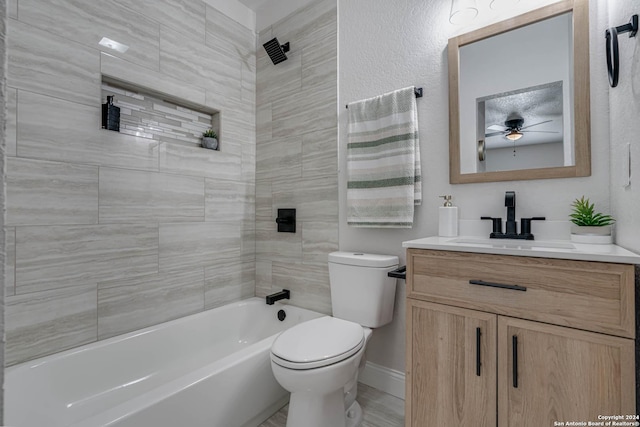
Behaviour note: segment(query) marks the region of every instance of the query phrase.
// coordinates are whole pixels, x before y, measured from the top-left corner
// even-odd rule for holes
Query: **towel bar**
[[[423,96],[423,88],[421,87],[417,88],[414,88],[415,97],[418,98],[424,97]],[[347,110],[348,108],[348,103],[346,106]]]

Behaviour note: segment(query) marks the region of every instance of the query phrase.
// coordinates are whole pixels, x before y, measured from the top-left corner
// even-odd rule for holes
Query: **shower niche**
[[[209,130],[213,130],[218,136],[217,152],[221,150],[221,128],[220,111],[156,92],[147,90],[131,84],[103,76],[101,88],[101,97],[102,101],[119,109],[119,132],[137,137],[150,139],[162,142],[201,147],[203,134]]]

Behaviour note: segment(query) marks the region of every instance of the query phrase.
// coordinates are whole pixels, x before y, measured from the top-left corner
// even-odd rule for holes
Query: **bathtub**
[[[270,347],[278,333],[298,323],[322,316],[318,313],[277,303],[269,307],[260,297],[242,301],[56,354],[8,368],[5,373],[5,425],[17,427],[96,427],[100,426],[131,427],[255,427],[287,402],[288,394],[276,381],[272,374],[269,356]],[[282,309],[286,312],[286,320],[278,321],[277,312]]]

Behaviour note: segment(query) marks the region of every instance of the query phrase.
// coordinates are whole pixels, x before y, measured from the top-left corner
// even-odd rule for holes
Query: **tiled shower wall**
[[[0,123],[5,123],[6,115],[5,104],[6,106],[6,86],[5,82],[6,74],[6,62],[7,58],[6,45],[6,17],[7,5],[5,0],[0,0]],[[0,275],[1,278],[4,273],[6,257],[6,249],[4,227],[5,218],[3,214],[6,200],[3,183],[3,178],[0,178]],[[4,126],[0,126],[0,177],[4,177],[5,165],[5,160],[6,134]],[[4,307],[5,297],[3,292],[0,292],[0,337],[4,337]],[[4,398],[3,387],[0,387],[0,424],[4,420],[3,416],[4,412]],[[4,338],[0,338],[0,367],[4,366]],[[4,384],[4,369],[0,369],[0,384]]]
[[[7,197],[6,360],[9,365],[190,314],[255,294],[255,34],[200,0],[115,0],[93,1],[71,0],[13,0],[9,2],[8,37]],[[102,75],[220,112],[221,152],[189,145],[101,130],[101,85]],[[103,35],[130,46],[124,55],[97,45]]]
[[[337,5],[335,0],[319,0],[260,32],[257,60],[256,238],[256,294],[260,296],[285,288],[291,289],[291,304],[331,314],[331,307],[327,259],[328,252],[338,250],[337,115]],[[297,233],[277,233],[275,220],[278,208],[297,208]],[[261,45],[276,36],[281,44],[289,42],[291,47],[286,61],[274,66]]]

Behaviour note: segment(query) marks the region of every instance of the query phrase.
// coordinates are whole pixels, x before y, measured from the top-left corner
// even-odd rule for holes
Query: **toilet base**
[[[358,402],[354,401],[350,407],[345,413],[346,417],[346,427],[358,427],[361,425],[363,417],[363,412]]]
[[[343,389],[341,388],[333,392],[320,396],[316,393],[296,392],[291,394],[287,419],[286,427],[347,427],[344,406],[344,402]]]
[[[358,402],[354,401],[349,408],[345,412],[342,390],[338,390],[338,392],[324,396],[319,403],[317,395],[311,399],[304,393],[300,393],[292,394],[289,406],[286,427],[360,427],[363,417],[363,412]]]

